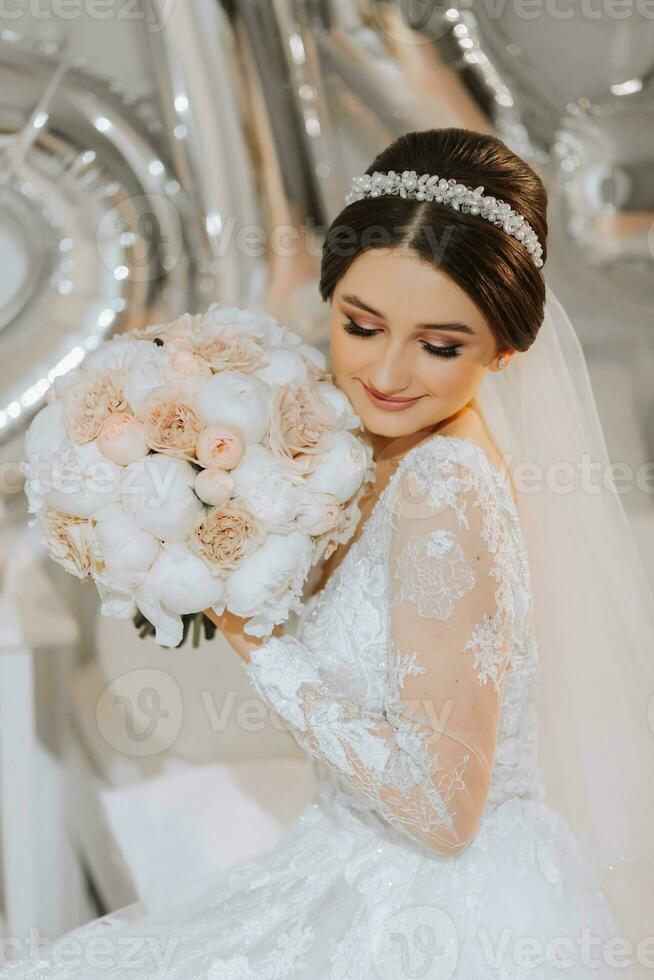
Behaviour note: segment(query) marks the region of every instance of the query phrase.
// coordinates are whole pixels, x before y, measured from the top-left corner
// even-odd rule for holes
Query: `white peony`
[[[342,510],[342,506],[332,494],[306,491],[301,509],[298,513],[296,523],[304,531],[315,536],[322,535],[338,526]]]
[[[311,344],[303,343],[297,347],[297,352],[301,354],[315,365],[316,369],[321,373],[328,373],[326,356],[323,351]]]
[[[48,390],[46,397],[50,404],[58,399],[62,399],[68,389],[74,385],[82,377],[82,369],[86,367],[85,361],[84,364],[55,377],[51,386]]]
[[[316,386],[323,399],[328,402],[334,411],[336,418],[334,425],[334,429],[358,429],[361,425],[361,421],[358,415],[354,411],[351,403],[343,391],[330,382],[318,382]]]
[[[122,371],[130,367],[139,350],[153,346],[146,342],[137,340],[124,335],[117,335],[103,343],[94,351],[86,355],[83,364],[83,371],[92,370],[105,370],[110,369]]]
[[[233,480],[235,498],[249,510],[266,530],[292,529],[296,516],[304,498],[303,482],[291,467],[283,467],[263,445],[247,445],[243,460],[229,473]]]
[[[147,572],[159,553],[161,546],[160,540],[141,528],[119,503],[114,503],[104,507],[94,513],[91,540],[91,551],[94,561],[96,584],[102,584],[106,590],[129,592],[133,593],[141,584]]]
[[[255,376],[227,370],[214,375],[198,392],[195,401],[196,407],[204,423],[217,422],[227,422],[239,429],[247,443],[260,443],[267,431],[269,415],[270,391],[269,386]]]
[[[25,435],[24,446],[24,459],[19,466],[20,470],[25,477],[25,491],[28,501],[28,513],[37,514],[42,510],[44,500],[50,486],[51,460],[69,445],[62,420],[63,403],[55,400],[39,411],[32,421]]]
[[[96,585],[101,601],[100,611],[102,615],[112,618],[121,619],[132,619],[138,610],[134,592],[128,589],[122,589],[117,586],[110,588],[104,585],[100,581],[96,581]]]
[[[134,341],[138,346],[130,357],[123,389],[128,402],[135,414],[139,415],[146,401],[155,389],[165,385],[167,381],[167,375],[170,365],[170,354],[161,347],[148,341]]]
[[[50,458],[61,450],[67,442],[66,432],[62,421],[63,401],[54,401],[39,411],[30,424],[25,435],[24,452],[26,459],[33,464],[39,461],[44,461]]]
[[[372,449],[345,429],[333,433],[332,444],[315,470],[306,477],[306,484],[310,490],[331,493],[339,503],[345,503],[360,487],[372,463]]]
[[[186,461],[170,456],[156,453],[136,461],[123,469],[121,501],[126,511],[140,527],[164,541],[184,541],[189,537],[192,527],[203,511],[203,505],[194,492],[195,471],[192,465]]]
[[[269,635],[276,625],[286,620],[291,610],[298,612],[302,609],[301,593],[311,565],[314,544],[310,536],[299,531],[286,534],[269,534],[264,544],[251,555],[227,578],[225,596],[227,607],[233,613],[245,619],[251,617],[243,628],[245,633],[260,637]]]
[[[73,444],[66,445],[42,467],[41,484],[44,503],[63,513],[78,517],[88,518],[101,507],[119,500],[121,492],[121,468],[103,456],[95,441],[81,445]]]
[[[252,373],[270,385],[281,385],[288,382],[299,385],[307,385],[311,383],[311,376],[304,358],[294,351],[279,348],[268,351],[268,363],[262,367],[257,369]]]
[[[225,584],[222,579],[214,577],[202,559],[193,554],[183,542],[169,542],[164,545],[137,592],[136,601],[141,612],[156,628],[156,642],[165,646],[175,646],[180,642],[183,633],[182,614],[199,612],[214,605],[221,613],[224,609]]]

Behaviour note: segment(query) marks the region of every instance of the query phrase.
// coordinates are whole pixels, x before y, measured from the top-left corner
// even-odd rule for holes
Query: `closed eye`
[[[444,347],[438,347],[431,345],[425,341],[421,341],[421,345],[428,354],[439,357],[448,358],[459,356],[459,349],[461,345],[451,345]],[[348,334],[364,338],[371,338],[382,331],[363,328],[348,316],[346,321],[343,325],[344,329]]]

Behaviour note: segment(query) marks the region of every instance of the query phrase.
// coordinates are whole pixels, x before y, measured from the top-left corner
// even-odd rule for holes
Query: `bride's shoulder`
[[[467,407],[465,411],[459,414],[455,419],[441,427],[436,434],[452,437],[454,441],[459,440],[471,443],[480,448],[494,468],[501,468],[503,459],[486,428],[478,412],[473,407]]]
[[[468,408],[449,423],[445,424],[415,447],[419,457],[432,461],[437,467],[440,462],[447,460],[468,467],[473,467],[478,474],[486,477],[496,485],[498,476],[504,479],[499,482],[506,483],[515,501],[515,492],[504,460],[476,410]]]
[[[435,451],[438,456],[453,455],[462,458],[464,453],[468,456],[473,455],[484,456],[494,469],[501,470],[503,462],[502,457],[485,427],[479,413],[471,407],[458,414],[456,418],[442,426],[435,432],[424,439],[416,448],[420,452],[421,448],[428,455]]]

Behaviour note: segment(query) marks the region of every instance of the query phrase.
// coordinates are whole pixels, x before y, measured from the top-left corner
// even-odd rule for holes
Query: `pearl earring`
[[[501,369],[505,367],[506,365],[506,361],[504,357],[500,357],[498,361],[498,368]]]

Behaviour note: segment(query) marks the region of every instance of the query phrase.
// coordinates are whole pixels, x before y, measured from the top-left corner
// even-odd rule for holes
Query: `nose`
[[[369,365],[367,377],[362,379],[377,392],[388,397],[411,397],[417,393],[411,390],[412,374],[409,355],[396,345],[389,342],[382,351],[380,346],[377,352],[377,358]]]

